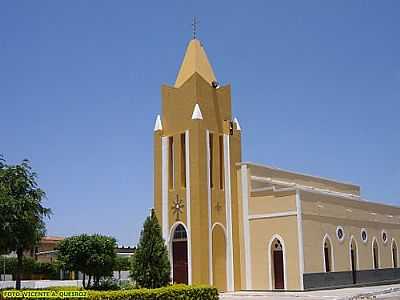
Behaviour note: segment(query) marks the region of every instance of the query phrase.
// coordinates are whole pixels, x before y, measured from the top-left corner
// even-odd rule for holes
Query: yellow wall
[[[297,221],[296,216],[290,216],[277,218],[250,220],[251,243],[251,257],[252,279],[252,289],[270,289],[269,282],[270,278],[269,269],[269,252],[268,245],[273,236],[277,234],[282,237],[285,248],[285,254],[287,263],[286,270],[287,282],[286,289],[300,289],[299,276],[299,270],[297,230]]]
[[[296,211],[296,202],[295,198],[292,193],[291,195],[279,196],[272,195],[268,196],[250,197],[249,206],[249,214],[268,214],[272,213],[292,211]]]
[[[306,253],[305,262],[305,273],[324,272],[323,263],[322,241],[326,233],[330,236],[332,244],[334,260],[334,271],[350,271],[350,239],[353,235],[357,245],[358,265],[359,270],[373,269],[372,246],[372,241],[375,236],[379,246],[380,268],[392,268],[392,263],[391,242],[393,237],[397,242],[397,246],[400,239],[400,228],[394,219],[387,216],[399,214],[399,209],[391,207],[384,207],[366,202],[362,202],[329,196],[302,192],[301,195],[303,211],[304,253]],[[342,226],[344,230],[345,236],[343,242],[339,241],[336,235],[337,226]],[[362,242],[361,233],[362,227],[367,229],[368,239],[366,243]],[[382,230],[387,231],[388,241],[385,245],[382,239]],[[377,213],[373,216],[371,213]]]

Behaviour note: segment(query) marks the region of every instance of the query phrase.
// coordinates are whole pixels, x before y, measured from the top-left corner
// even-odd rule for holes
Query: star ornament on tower
[[[176,198],[174,202],[172,207],[171,208],[173,212],[176,217],[176,221],[179,221],[182,213],[183,213],[184,203],[184,202],[181,198],[180,200],[178,195],[176,195]]]
[[[215,206],[216,209],[218,213],[222,210],[222,206],[220,202],[218,200]]]

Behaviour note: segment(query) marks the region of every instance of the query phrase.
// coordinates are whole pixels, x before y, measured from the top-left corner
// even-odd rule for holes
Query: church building
[[[194,37],[189,43],[175,82],[173,86],[163,85],[161,115],[157,116],[154,131],[154,206],[169,251],[173,281],[179,283],[215,285],[221,291],[254,290],[304,290],[399,282],[400,208],[368,201],[362,198],[359,186],[343,182],[280,169],[265,165],[241,161],[241,138],[242,130],[237,119],[232,114],[231,85],[220,86],[201,42]]]

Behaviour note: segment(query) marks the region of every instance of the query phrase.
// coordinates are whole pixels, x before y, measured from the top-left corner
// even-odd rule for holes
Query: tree
[[[113,269],[114,271],[118,271],[119,277],[120,280],[121,278],[121,271],[128,271],[130,268],[130,261],[129,257],[125,257],[117,256],[115,260],[115,263]]]
[[[58,259],[64,268],[71,271],[78,271],[84,274],[83,284],[85,288],[90,288],[93,278],[94,287],[99,287],[99,282],[101,277],[111,276],[112,274],[115,263],[116,255],[115,251],[116,245],[116,241],[114,238],[97,234],[92,235],[82,234],[83,235],[74,236],[67,238],[60,242],[57,247],[58,251]],[[88,275],[88,280],[86,284],[85,275]]]
[[[35,276],[40,276],[41,278],[54,279],[59,279],[59,269],[56,263],[51,263],[35,261],[32,257],[23,257],[22,270],[22,279],[28,280]],[[12,274],[13,278],[17,277],[16,276],[17,262],[17,257],[4,257],[1,263],[3,269],[3,262],[5,269],[5,274]]]
[[[30,257],[23,257],[22,262],[21,277],[24,279],[28,279],[32,276],[34,268],[36,263],[34,259]],[[4,260],[5,273],[7,274],[11,274],[15,280],[16,277],[18,261],[16,257],[5,257]]]
[[[145,220],[141,234],[139,243],[132,259],[131,276],[136,282],[139,287],[150,288],[156,288],[164,286],[170,283],[170,264],[167,249],[164,241],[162,237],[161,229],[153,209],[151,215]]]
[[[4,159],[0,156],[0,244],[1,252],[8,252],[15,251],[17,255],[16,284],[17,289],[21,289],[21,276],[23,264],[23,252],[33,248],[45,234],[45,227],[44,218],[50,216],[51,210],[43,206],[42,202],[45,197],[45,192],[38,187],[37,181],[37,174],[33,172],[28,160],[23,160],[21,164],[13,165],[7,165]]]

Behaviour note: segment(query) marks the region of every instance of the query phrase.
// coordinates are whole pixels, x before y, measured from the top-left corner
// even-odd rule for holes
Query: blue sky
[[[243,160],[267,164],[283,168],[361,184],[363,197],[371,200],[400,205],[400,38],[400,1],[56,1],[0,1],[0,150],[11,164],[28,157],[39,174],[40,185],[47,193],[47,205],[53,209],[54,214],[48,224],[48,234],[65,236],[85,232],[98,232],[115,236],[120,244],[131,245],[137,241],[142,223],[153,203],[153,128],[155,116],[160,110],[160,87],[162,83],[173,84],[187,43],[191,37],[191,21],[194,14],[199,18],[198,36],[202,40],[219,82],[232,84],[234,112],[239,119],[243,130]]]

